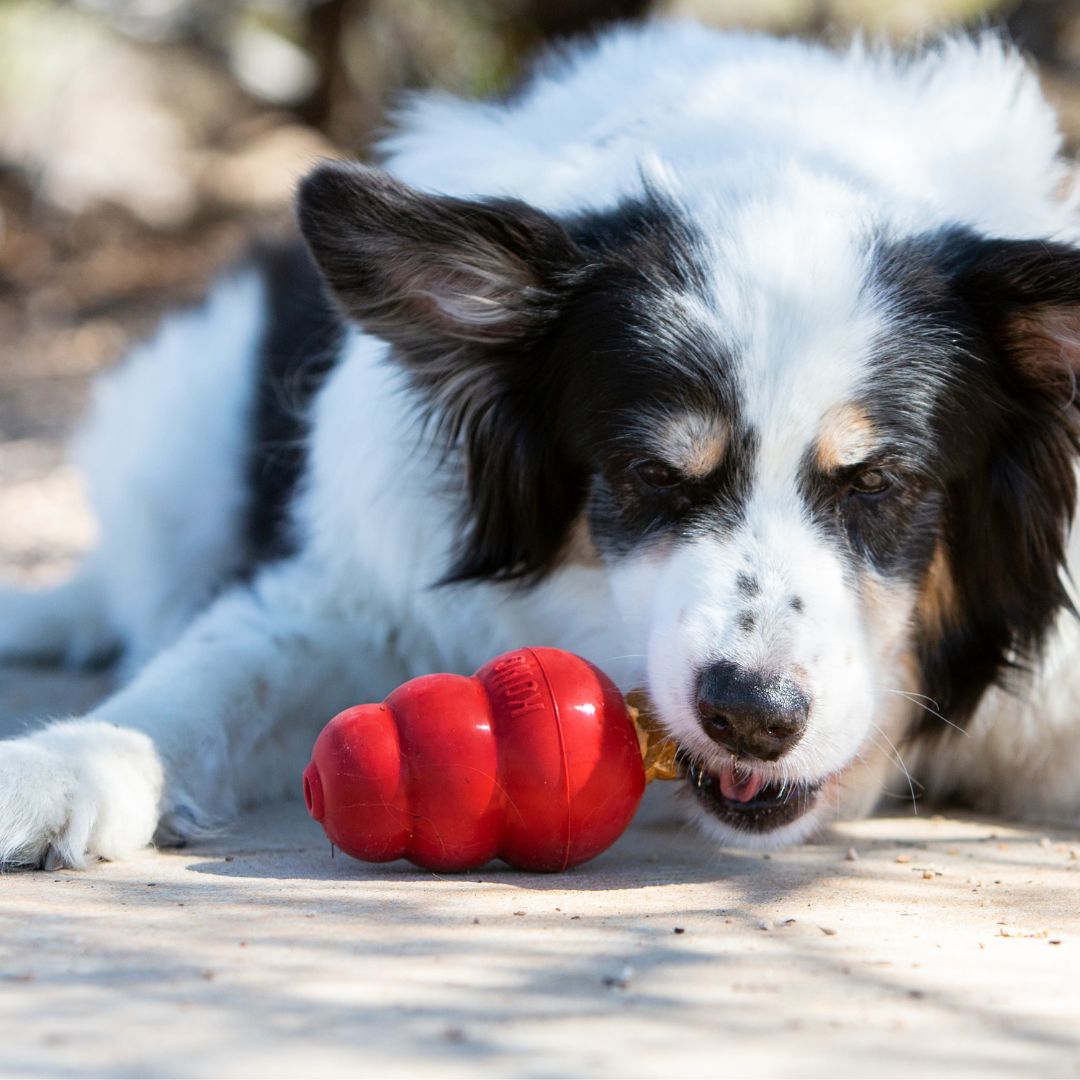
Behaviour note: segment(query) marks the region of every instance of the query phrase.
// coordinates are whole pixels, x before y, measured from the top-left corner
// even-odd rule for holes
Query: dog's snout
[[[703,670],[698,684],[697,707],[703,729],[714,741],[738,757],[774,761],[790,750],[800,739],[805,729],[809,708],[808,698],[792,680],[782,676],[755,673],[728,662],[718,662]]]

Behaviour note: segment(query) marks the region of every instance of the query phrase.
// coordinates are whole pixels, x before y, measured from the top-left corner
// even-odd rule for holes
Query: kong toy
[[[596,856],[620,837],[636,810],[648,779],[678,776],[674,743],[641,717],[602,671],[571,653],[549,648],[525,648],[494,658],[471,677],[437,673],[414,679],[395,689],[382,704],[357,705],[335,716],[318,737],[302,781],[308,811],[339,849],[359,859],[377,862],[403,858],[439,872],[467,870],[497,858],[526,871],[560,871]]]

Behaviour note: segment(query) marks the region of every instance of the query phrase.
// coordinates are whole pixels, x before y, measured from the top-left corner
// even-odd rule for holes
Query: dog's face
[[[983,239],[959,229],[912,237],[899,235],[839,189],[807,178],[736,208],[694,207],[651,191],[613,211],[557,220],[517,202],[472,202],[420,194],[374,170],[326,165],[304,183],[301,225],[330,285],[349,314],[392,343],[465,461],[470,508],[454,579],[538,579],[568,558],[594,558],[606,568],[656,711],[683,747],[690,787],[721,840],[772,844],[805,836],[834,806],[856,765],[906,734],[922,702],[931,721],[962,723],[1004,668],[1033,653],[1064,599],[1061,577],[1064,537],[1074,505],[1073,366],[1080,348],[1080,255],[1062,246]]]

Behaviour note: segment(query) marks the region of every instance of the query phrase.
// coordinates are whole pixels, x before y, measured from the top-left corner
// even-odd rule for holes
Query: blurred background
[[[664,15],[694,16],[706,22],[842,42],[855,30],[905,41],[948,27],[1002,25],[1038,63],[1049,95],[1059,107],[1070,149],[1080,148],[1080,0],[66,0],[0,0],[0,572],[33,581],[53,576],[89,541],[92,527],[79,498],[78,478],[64,462],[63,441],[84,404],[88,378],[117,359],[169,307],[197,299],[213,272],[237,256],[254,229],[287,227],[289,198],[296,179],[316,156],[363,153],[402,90],[433,85],[469,97],[497,93],[515,84],[529,55],[547,42],[594,30],[608,20]]]

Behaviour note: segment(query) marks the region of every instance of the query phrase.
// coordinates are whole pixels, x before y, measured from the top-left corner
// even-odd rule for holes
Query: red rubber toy
[[[528,648],[501,655],[470,677],[442,674],[419,677],[397,688],[382,704],[356,706],[336,715],[319,735],[303,777],[307,809],[337,847],[360,860],[379,862],[405,857],[419,866],[441,871],[462,871],[499,858],[513,866],[530,871],[560,871],[596,856],[616,841],[629,823],[642,797],[646,778],[637,734],[621,693],[602,671],[573,654],[549,648]]]

